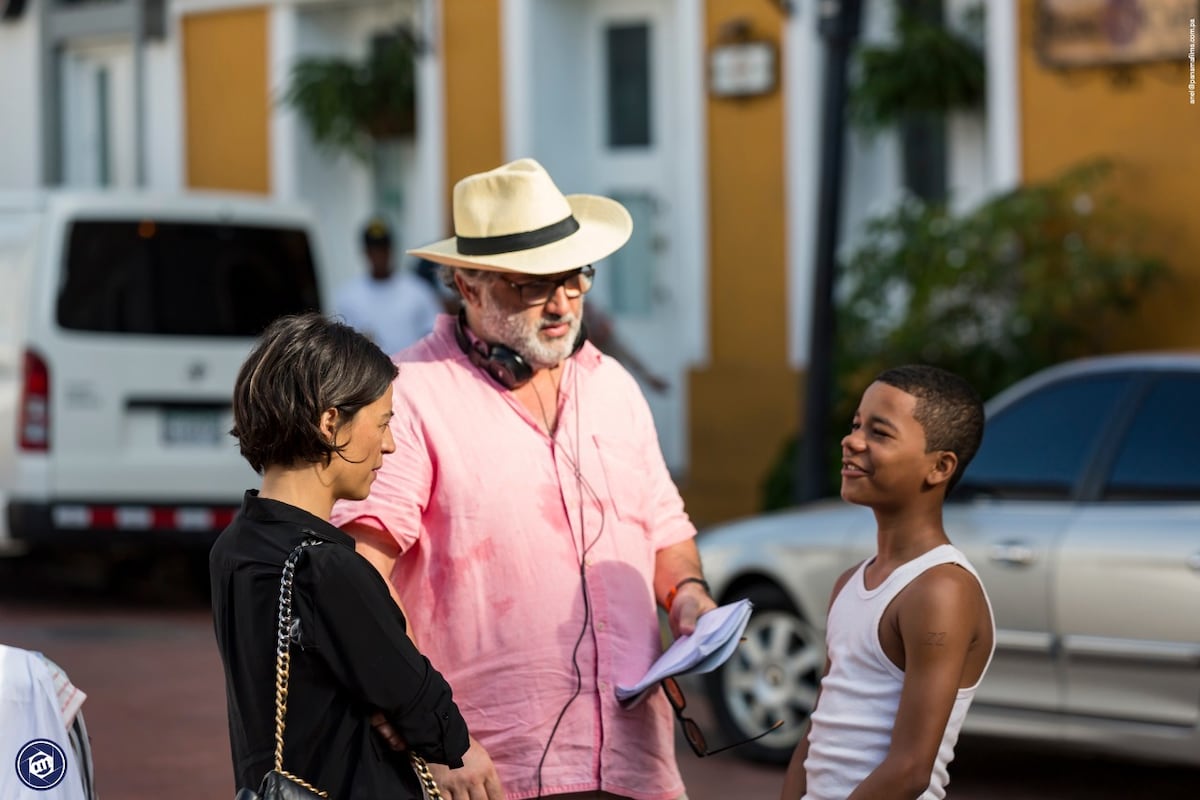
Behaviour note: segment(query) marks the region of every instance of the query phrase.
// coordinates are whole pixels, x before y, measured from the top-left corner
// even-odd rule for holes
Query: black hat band
[[[547,226],[530,231],[498,236],[482,237],[456,236],[456,248],[459,255],[480,256],[494,255],[532,249],[559,241],[575,233],[581,227],[575,217],[571,215],[562,220]]]

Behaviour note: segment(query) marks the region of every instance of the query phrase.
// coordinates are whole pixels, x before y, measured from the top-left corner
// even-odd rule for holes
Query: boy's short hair
[[[230,432],[238,440],[240,451],[256,472],[263,473],[267,467],[326,462],[342,449],[326,439],[320,431],[320,417],[328,408],[338,409],[340,428],[362,408],[380,398],[397,375],[397,367],[372,341],[348,325],[328,319],[318,312],[276,318],[265,330],[238,372],[232,401],[234,426]]]
[[[978,450],[982,439],[985,420],[983,403],[978,394],[966,380],[944,369],[926,365],[906,365],[888,369],[879,374],[875,380],[894,387],[914,396],[917,400],[913,416],[925,431],[927,452],[942,450],[954,452],[958,459],[958,465],[947,485],[947,494],[953,489]]]

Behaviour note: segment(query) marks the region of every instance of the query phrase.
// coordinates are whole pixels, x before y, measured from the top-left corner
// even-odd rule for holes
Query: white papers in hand
[[[616,685],[615,694],[623,707],[631,708],[639,704],[658,683],[667,677],[710,672],[725,662],[737,646],[750,618],[753,605],[747,598],[721,606],[700,616],[694,633],[676,639],[640,679],[633,683]]]

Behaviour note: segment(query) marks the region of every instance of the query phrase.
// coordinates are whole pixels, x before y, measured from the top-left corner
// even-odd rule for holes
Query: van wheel
[[[745,587],[722,599],[724,604],[743,598],[750,599],[754,608],[742,642],[722,667],[706,676],[706,688],[715,715],[726,738],[717,744],[742,740],[759,734],[779,720],[785,722],[780,729],[763,738],[740,747],[734,751],[751,760],[779,764],[787,763],[804,732],[815,701],[825,659],[824,640],[797,611],[783,591],[773,584],[762,583]]]

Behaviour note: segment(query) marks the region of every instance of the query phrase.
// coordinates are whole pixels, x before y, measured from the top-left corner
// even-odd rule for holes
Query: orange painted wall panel
[[[1123,206],[1144,221],[1145,249],[1167,259],[1173,271],[1171,281],[1148,298],[1133,323],[1115,337],[1118,348],[1200,348],[1200,225],[1196,225],[1200,207],[1200,106],[1189,103],[1187,61],[1137,65],[1119,72],[1111,68],[1093,67],[1059,70],[1044,66],[1034,49],[1036,0],[1022,0],[1019,7],[1019,68],[1022,168],[1024,181],[1041,181],[1084,159],[1099,156],[1112,158],[1118,167],[1114,187]]]
[[[186,140],[186,180],[189,187],[269,193],[271,187],[269,126],[271,106],[268,78],[268,10],[262,7],[185,16],[182,21],[182,46]]]
[[[784,158],[784,100],[781,86],[768,95],[743,98],[709,98],[707,106],[711,277],[710,295],[712,356],[714,363],[729,359],[763,365],[785,366],[787,357],[787,276],[786,181]],[[734,19],[749,20],[753,37],[781,43],[783,17],[776,5],[758,0],[708,0],[706,54],[718,41],[718,31]]]
[[[446,183],[448,205],[454,184],[467,175],[491,169],[502,164],[504,153],[502,102],[503,96],[500,5],[499,0],[454,0],[442,3],[442,22],[445,77]]]
[[[783,86],[779,84],[770,94],[741,98],[708,97],[706,107],[708,194],[710,361],[689,374],[689,445],[692,458],[683,492],[690,513],[699,524],[707,524],[757,511],[764,479],[786,438],[797,430],[800,378],[787,362],[788,342],[786,193]],[[748,21],[751,36],[781,45],[783,18],[777,5],[759,0],[706,0],[705,49],[706,59],[732,21]]]

